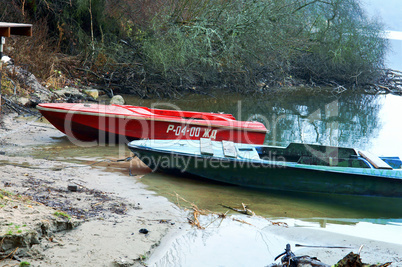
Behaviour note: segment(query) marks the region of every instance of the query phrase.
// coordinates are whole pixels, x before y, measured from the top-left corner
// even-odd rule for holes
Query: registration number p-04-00
[[[216,139],[217,130],[213,130],[209,128],[194,127],[190,127],[186,125],[184,126],[177,126],[170,124],[167,128],[167,129],[166,133],[173,132],[174,132],[176,136],[183,136],[187,135],[191,137],[198,137],[205,138]]]

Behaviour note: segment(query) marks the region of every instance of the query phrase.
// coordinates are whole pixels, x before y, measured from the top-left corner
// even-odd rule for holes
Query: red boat
[[[188,139],[197,140],[201,138],[208,138],[215,141],[229,140],[233,142],[255,144],[263,144],[267,130],[263,124],[258,122],[244,121],[238,121],[230,114],[155,109],[144,107],[125,105],[113,105],[62,103],[44,103],[37,106],[37,107],[44,117],[59,130],[68,136],[79,140],[88,141],[98,140],[102,142],[126,142],[137,139]]]

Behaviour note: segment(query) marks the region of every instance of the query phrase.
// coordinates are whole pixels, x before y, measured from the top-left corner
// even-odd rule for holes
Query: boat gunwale
[[[240,130],[245,130],[248,132],[266,133],[270,132],[266,129],[258,129],[250,127],[246,125],[241,127],[239,126],[232,126],[220,125],[216,123],[223,122],[231,122],[229,121],[237,122],[241,122],[236,120],[204,120],[207,122],[214,122],[214,125],[211,125],[211,123],[199,123],[202,121],[192,122],[187,122],[191,119],[185,119],[181,118],[181,120],[175,119],[176,120],[157,118],[150,118],[149,115],[138,116],[134,115],[118,115],[102,113],[98,113],[81,111],[74,111],[55,108],[50,108],[42,107],[38,105],[36,108],[44,111],[51,112],[66,113],[91,116],[95,116],[100,117],[98,116],[106,117],[122,119],[128,118],[132,119],[152,121],[166,122],[170,122],[174,123],[192,125],[201,126],[215,128],[231,129]],[[245,124],[249,123],[250,124],[256,124],[256,122],[246,121],[241,121]],[[155,115],[158,116],[164,116],[162,115]],[[177,118],[172,116],[171,118]]]

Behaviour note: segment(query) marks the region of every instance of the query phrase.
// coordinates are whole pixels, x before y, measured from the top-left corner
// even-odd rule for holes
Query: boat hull
[[[288,164],[285,162],[279,162],[256,160],[244,160],[197,155],[175,152],[171,152],[139,146],[135,146],[130,143],[129,147],[136,156],[137,156],[154,171],[176,174],[188,174],[220,182],[242,186],[261,189],[280,190],[304,192],[369,196],[392,197],[402,197],[402,172],[393,170],[380,170],[372,169],[354,170],[354,172],[348,172],[347,168],[328,168],[298,164]]]
[[[203,120],[193,117],[184,119],[179,117],[157,115],[148,113],[144,114],[133,113],[122,111],[113,113],[108,106],[100,105],[91,105],[100,107],[96,110],[82,111],[81,106],[75,104],[75,109],[69,108],[62,109],[58,108],[54,108],[49,104],[40,104],[38,108],[44,117],[59,130],[68,136],[79,140],[88,141],[98,140],[101,142],[117,142],[126,143],[132,140],[141,139],[178,139],[197,140],[201,138],[209,138],[216,141],[225,140],[230,140],[241,143],[259,144],[263,143],[267,132],[266,128],[261,124],[254,122],[240,122],[230,119],[225,119],[225,115],[221,115],[224,119],[214,120],[214,118]],[[199,114],[194,112],[190,115],[196,114]]]

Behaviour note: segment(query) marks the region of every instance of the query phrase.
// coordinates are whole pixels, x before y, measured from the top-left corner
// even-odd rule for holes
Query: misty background
[[[382,22],[385,26],[385,29],[389,31],[395,31],[389,36],[390,40],[390,50],[387,56],[386,64],[388,68],[402,71],[402,4],[402,0],[362,0],[361,2],[363,7],[367,12],[370,17],[376,18]]]

